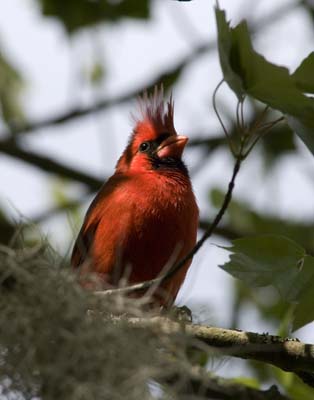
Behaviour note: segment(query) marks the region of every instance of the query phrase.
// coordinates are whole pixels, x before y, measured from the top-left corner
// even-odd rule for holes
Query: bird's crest
[[[166,103],[164,100],[164,93],[162,85],[159,89],[156,85],[153,92],[150,96],[146,91],[138,100],[138,112],[135,114],[130,114],[135,124],[135,126],[131,135],[127,146],[124,152],[118,161],[116,168],[117,171],[127,171],[133,158],[137,154],[139,146],[142,142],[156,140],[159,136],[164,134],[177,135],[174,126],[174,103],[171,95],[170,100]],[[146,157],[144,162],[147,162]]]
[[[169,102],[165,103],[164,98],[164,92],[162,84],[159,88],[155,85],[154,91],[150,96],[146,91],[138,100],[138,115],[134,116],[133,117],[137,125],[143,123],[150,123],[154,127],[157,132],[164,131],[168,132],[171,134],[176,134],[174,126],[174,103],[171,94]]]

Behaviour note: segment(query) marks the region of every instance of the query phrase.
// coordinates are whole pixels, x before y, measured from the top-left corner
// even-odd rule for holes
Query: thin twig
[[[261,123],[264,119],[269,109],[269,105],[267,105],[256,119],[253,124],[250,128],[251,131],[255,131],[257,128]]]
[[[243,131],[245,129],[244,116],[244,105],[245,97],[243,97],[240,102],[240,109],[241,125]]]
[[[53,117],[31,122],[27,124],[19,126],[11,126],[9,131],[0,132],[0,137],[10,137],[13,132],[15,135],[27,133],[32,133],[41,129],[70,121],[76,118],[83,117],[92,113],[98,112],[107,108],[121,104],[132,99],[137,96],[148,88],[154,86],[160,82],[168,79],[179,70],[181,70],[187,66],[195,60],[197,56],[201,56],[207,52],[217,49],[216,42],[214,40],[198,46],[188,55],[171,68],[160,73],[150,82],[141,87],[139,87],[135,90],[110,99],[106,98],[89,107],[84,108],[80,107],[65,112],[55,117]],[[250,31],[253,34],[274,23],[281,19],[298,7],[298,3],[292,2],[289,4],[285,4],[259,21],[255,21]]]
[[[285,119],[285,117],[283,116],[280,117],[275,120],[271,121],[265,123],[260,126],[260,129],[264,130],[265,129],[270,129],[275,125],[280,122],[284,121]]]
[[[183,57],[176,63],[158,74],[149,81],[128,92],[114,96],[101,99],[93,105],[86,107],[78,107],[60,114],[55,117],[46,118],[21,125],[13,125],[9,127],[9,130],[0,132],[0,137],[7,138],[15,137],[21,134],[32,133],[41,129],[65,123],[77,118],[84,117],[92,113],[96,113],[128,102],[136,98],[145,91],[150,90],[162,83],[167,88],[184,68],[191,64],[199,56],[203,54],[216,49],[216,42],[213,40],[196,46],[187,56]]]
[[[191,251],[176,264],[165,274],[154,279],[121,288],[110,289],[95,292],[96,295],[105,296],[120,293],[128,293],[147,289],[154,285],[159,285],[170,278],[180,270],[185,265],[187,261],[191,260],[207,239],[211,236],[223,217],[231,201],[236,178],[241,166],[242,161],[247,157],[257,142],[257,140],[254,141],[246,152],[244,152],[245,147],[250,135],[242,136],[242,138],[239,152],[236,156],[236,160],[231,179],[228,186],[228,189],[225,195],[223,203],[215,218],[209,227],[198,241]],[[265,124],[267,132],[276,124],[284,118],[282,117],[268,124]],[[219,112],[215,109],[218,119],[219,119],[227,137],[229,137],[220,118]],[[214,96],[223,82],[222,80],[215,90]],[[242,124],[243,111],[241,111],[241,122]],[[215,100],[213,100],[214,108],[215,106]]]
[[[237,130],[238,132],[242,132],[243,129],[241,123],[240,118],[239,114],[240,116],[239,110],[241,102],[239,101],[237,102],[236,113],[236,122]]]
[[[218,84],[215,89],[213,95],[212,102],[214,111],[226,137],[231,151],[234,156],[236,155],[236,153],[233,147],[233,144],[227,129],[226,128],[218,110],[216,102],[216,99],[217,93],[219,89],[224,82],[224,79],[222,79]]]
[[[284,117],[281,117],[276,120],[266,124],[262,125],[262,129],[258,134],[258,135],[246,151],[243,156],[245,158],[249,155],[252,150],[261,138],[262,138],[278,123],[284,120]]]
[[[220,222],[232,198],[232,194],[235,184],[235,180],[240,169],[241,163],[243,159],[241,153],[236,160],[233,171],[231,179],[228,186],[228,189],[221,207],[215,218],[209,227],[203,234],[191,251],[176,264],[165,274],[157,278],[121,288],[109,289],[102,291],[98,291],[94,293],[101,296],[106,296],[119,293],[127,293],[144,290],[149,288],[153,285],[160,284],[171,277],[175,274],[185,265],[187,261],[191,260],[198,251],[202,246],[207,239],[212,235],[215,229]]]

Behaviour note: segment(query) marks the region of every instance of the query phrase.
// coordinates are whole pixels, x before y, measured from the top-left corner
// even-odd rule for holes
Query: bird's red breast
[[[192,249],[196,241],[198,221],[198,211],[187,169],[181,158],[183,151],[188,139],[176,133],[173,122],[173,104],[171,100],[165,106],[160,92],[155,91],[152,97],[145,97],[141,103],[141,117],[137,120],[133,133],[127,146],[117,164],[115,173],[102,187],[90,206],[73,249],[72,260],[73,267],[79,267],[80,280],[84,286],[88,286],[90,272],[95,273],[99,276],[104,287],[117,286],[123,277],[128,283],[135,283],[156,278],[168,264],[179,260]],[[184,280],[190,261],[183,268],[162,284],[157,295],[159,304],[172,304]]]

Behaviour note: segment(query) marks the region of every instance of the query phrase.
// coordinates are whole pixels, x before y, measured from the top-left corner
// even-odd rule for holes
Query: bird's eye
[[[147,152],[150,148],[150,142],[144,142],[140,144],[139,149],[140,152]]]

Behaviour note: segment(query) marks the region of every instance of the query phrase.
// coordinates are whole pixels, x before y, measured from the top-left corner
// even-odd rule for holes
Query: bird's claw
[[[191,323],[192,321],[192,313],[190,309],[186,306],[182,306],[180,307],[176,306],[172,306],[171,308],[167,310],[167,313],[170,318],[180,322]]]

